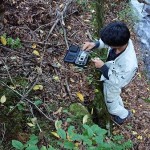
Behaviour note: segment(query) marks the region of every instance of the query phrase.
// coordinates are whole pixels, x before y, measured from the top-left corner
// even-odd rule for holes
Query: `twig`
[[[68,93],[71,100],[73,100],[72,96],[70,92],[70,89],[68,83],[67,78],[65,78],[65,83],[66,89]]]
[[[19,104],[21,103],[21,99],[8,113],[5,115],[7,116],[15,110],[15,109],[18,105]]]
[[[68,0],[62,12],[57,11],[59,12],[57,12],[57,17],[58,17],[55,22],[51,28],[47,37],[45,41],[46,42],[53,31],[55,27],[58,23],[59,21],[63,22],[64,15],[66,11],[68,6],[70,6],[68,5],[74,1],[75,0]]]
[[[12,84],[15,85],[9,72],[8,67],[5,62],[5,60],[4,62],[2,58],[1,60],[2,62],[5,66],[5,68],[9,77]]]
[[[2,138],[0,142],[2,145],[2,143],[4,139],[6,130],[5,123],[2,123],[3,127],[3,128]]]
[[[33,118],[36,118],[33,112],[33,109],[31,105],[29,105],[31,114],[32,114]],[[40,132],[42,132],[42,131],[37,121],[36,120],[37,127],[38,127]]]
[[[5,47],[0,44],[0,47],[8,51],[19,53],[19,52],[16,51],[9,48]]]
[[[34,32],[35,32],[40,29],[40,28],[45,27],[51,24],[52,22],[45,24],[38,27],[38,28],[33,31]],[[76,10],[75,11],[63,17],[65,18],[79,11]],[[54,22],[55,22],[55,21],[54,20]]]
[[[89,31],[88,29],[87,31],[87,35],[91,41],[93,41],[92,36]]]
[[[30,100],[26,98],[20,100],[23,100],[21,101],[28,102],[34,106],[42,115],[46,117],[49,121],[54,122],[54,120],[48,117],[45,113],[41,111],[39,107],[38,107]],[[24,96],[22,95],[17,91],[11,88],[6,84],[2,81],[0,81],[0,84],[4,86],[5,86],[11,90],[15,93],[22,98]]]
[[[120,125],[111,118],[112,121],[118,126],[125,132],[128,132],[125,128]]]
[[[63,30],[64,36],[65,41],[67,49],[69,49],[69,46],[67,38],[66,30],[63,25],[62,23],[61,25]]]
[[[38,82],[39,80],[39,73],[38,75],[35,82],[33,84],[28,90],[21,98],[21,100],[25,99],[33,88]]]
[[[48,45],[53,46],[55,44],[49,43],[47,43],[35,41],[31,41],[21,40],[22,42],[27,43],[35,43],[43,45]],[[55,45],[57,46],[60,46],[65,44],[61,43],[59,44]]]

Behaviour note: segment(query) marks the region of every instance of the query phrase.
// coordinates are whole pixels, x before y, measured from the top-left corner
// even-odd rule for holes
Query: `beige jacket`
[[[104,82],[113,86],[121,88],[128,84],[132,79],[136,72],[138,68],[138,65],[135,51],[133,45],[131,38],[128,43],[128,45],[124,52],[117,57],[114,61],[109,61],[105,63],[109,68],[108,77],[109,75],[109,80],[107,80],[102,74],[101,78],[101,81],[105,81]],[[101,39],[99,40],[100,44],[99,48],[108,48],[108,53],[111,48],[106,46]]]

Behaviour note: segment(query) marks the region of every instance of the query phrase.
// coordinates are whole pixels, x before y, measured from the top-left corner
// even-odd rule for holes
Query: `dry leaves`
[[[82,94],[79,92],[76,93],[76,94],[80,101],[83,102],[84,102],[84,98],[83,94]]]

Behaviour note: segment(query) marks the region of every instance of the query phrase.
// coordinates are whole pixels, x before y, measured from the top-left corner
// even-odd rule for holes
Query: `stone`
[[[72,104],[71,104],[69,108],[69,112],[75,116],[77,118],[82,120],[85,115],[89,115],[88,116],[87,124],[93,124],[92,118],[90,113],[88,112],[87,108],[80,103],[74,103]]]

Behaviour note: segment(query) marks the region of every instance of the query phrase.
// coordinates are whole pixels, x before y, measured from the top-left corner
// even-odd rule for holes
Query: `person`
[[[135,74],[138,68],[138,65],[136,55],[132,41],[130,38],[130,32],[128,28],[125,23],[115,21],[117,22],[112,22],[103,28],[100,33],[100,38],[98,41],[94,42],[85,42],[83,45],[83,50],[90,50],[94,48],[108,48],[108,52],[107,59],[105,63],[99,58],[96,58],[92,59],[93,62],[98,70],[101,71],[102,75],[100,80],[103,81],[103,85],[104,99],[108,110],[110,114],[114,117],[114,121],[119,124],[121,124],[127,119],[131,116],[131,112],[125,108],[122,99],[120,95],[121,93],[121,89],[125,86],[131,81]]]

